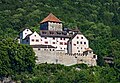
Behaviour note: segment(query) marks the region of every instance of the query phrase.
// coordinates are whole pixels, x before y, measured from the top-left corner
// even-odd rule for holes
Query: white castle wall
[[[38,58],[38,60],[36,60],[37,64],[44,63],[48,62],[47,63],[62,64],[68,66],[80,63],[84,63],[89,65],[87,66],[95,66],[96,64],[96,58],[93,58],[93,54],[89,54],[88,56],[84,55],[85,56],[81,55],[75,55],[65,54],[64,52],[60,51],[56,52],[58,51],[53,51],[52,48],[50,52],[49,48],[45,50],[44,49],[40,50],[42,49],[38,50],[38,48],[33,48],[34,52],[35,50],[36,55]]]

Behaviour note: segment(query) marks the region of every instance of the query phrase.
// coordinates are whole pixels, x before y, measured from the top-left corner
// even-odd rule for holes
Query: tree
[[[19,74],[23,72],[33,72],[35,65],[35,53],[33,51],[32,47],[28,46],[29,45],[24,45],[18,44],[16,40],[13,40],[9,38],[5,39],[1,39],[0,44],[0,76],[8,76],[13,74],[17,74],[17,73]]]

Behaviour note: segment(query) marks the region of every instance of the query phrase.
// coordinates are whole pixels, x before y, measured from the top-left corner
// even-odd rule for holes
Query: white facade
[[[30,45],[37,45],[41,44],[41,39],[40,35],[36,32],[33,33],[33,34],[29,36]]]
[[[46,45],[51,45],[57,48],[55,49],[58,50],[62,50],[66,52],[67,54],[67,42],[69,39],[70,38],[66,38],[54,37],[41,37],[41,44]]]
[[[89,49],[89,44],[87,39],[86,38],[83,34],[76,34],[78,35],[74,35],[76,36],[72,38],[68,43],[68,53],[72,54],[79,53],[83,53],[88,47]]]

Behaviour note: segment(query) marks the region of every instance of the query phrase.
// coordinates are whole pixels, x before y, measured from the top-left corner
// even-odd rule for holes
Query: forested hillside
[[[0,39],[5,38],[5,39],[10,37],[14,39],[15,38],[17,37],[21,29],[28,27],[32,29],[33,30],[39,31],[39,29],[40,21],[44,18],[50,13],[52,13],[56,16],[63,22],[64,26],[64,27],[73,28],[78,27],[83,34],[89,39],[90,45],[90,46],[98,56],[98,65],[100,66],[104,66],[106,65],[103,60],[104,55],[105,56],[109,56],[114,58],[114,65],[112,66],[116,71],[116,72],[120,73],[120,0],[0,0]],[[118,74],[119,81],[120,80],[119,75]]]

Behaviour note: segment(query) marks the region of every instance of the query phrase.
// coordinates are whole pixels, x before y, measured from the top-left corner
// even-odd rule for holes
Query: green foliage
[[[30,74],[26,73],[24,73],[21,75],[16,76],[20,78],[16,79],[19,80],[25,83],[36,83],[40,82],[41,83],[45,82],[50,83],[63,83],[61,82],[70,83],[103,83],[101,82],[106,83],[115,83],[119,82],[119,77],[118,79],[119,74],[113,69],[115,68],[105,67],[90,67],[86,69],[83,69],[79,70],[75,69],[75,66],[69,66],[69,67],[61,65],[51,64],[39,64],[41,65],[37,65],[35,70],[34,73]],[[79,64],[82,65],[84,64]]]
[[[30,46],[18,44],[16,40],[13,40],[9,38],[6,39],[4,38],[0,40],[0,77],[5,76],[9,76],[9,75],[11,76],[13,74],[19,74],[23,72],[32,72],[34,70],[35,64],[35,52],[34,54],[33,50]]]
[[[18,75],[16,74],[12,77],[20,80],[24,80],[24,82],[36,83],[40,82],[61,83],[61,82],[68,83],[73,82],[71,83],[76,83],[80,82],[85,83],[87,82],[92,83],[115,83],[120,81],[120,48],[120,0],[67,0],[1,0],[0,3],[0,57],[0,76],[4,76],[13,74],[14,73],[19,73]],[[77,67],[82,69],[84,69],[79,71],[74,68],[70,67],[66,67],[62,65],[54,65],[44,64],[37,66],[36,66],[34,74],[27,73],[27,71],[32,71],[35,65],[35,59],[33,51],[31,47],[25,45],[21,45],[12,40],[7,38],[11,37],[12,38],[16,38],[18,34],[22,28],[28,27],[35,31],[39,32],[39,24],[42,19],[47,16],[50,12],[51,12],[57,16],[63,22],[64,26],[64,27],[73,28],[77,26],[84,35],[88,38],[90,42],[90,46],[98,56],[98,65],[102,66],[106,66],[105,65],[103,58],[105,56],[112,56],[114,59],[114,67],[112,68],[104,67],[106,68],[98,68],[100,67],[88,69],[85,65],[76,65],[73,67]]]

